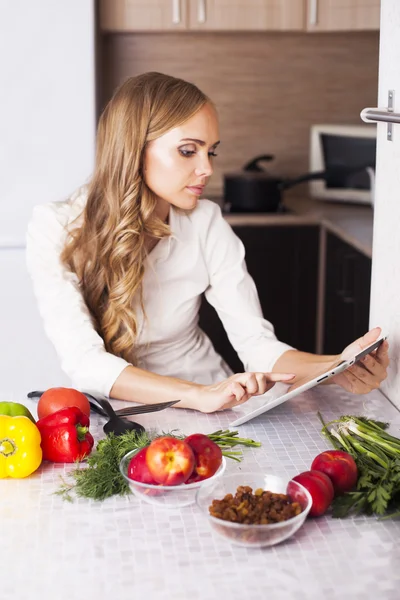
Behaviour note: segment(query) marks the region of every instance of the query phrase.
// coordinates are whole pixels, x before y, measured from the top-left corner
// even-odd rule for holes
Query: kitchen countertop
[[[284,205],[290,212],[280,213],[225,213],[226,220],[232,225],[303,225],[315,224],[321,225],[327,230],[335,234],[370,258],[372,257],[373,224],[373,211],[372,206],[323,201],[311,198],[305,194],[303,195],[287,193],[284,198]],[[223,204],[221,198],[211,198],[219,204]]]
[[[100,504],[82,498],[70,504],[53,494],[60,484],[60,480],[73,466],[47,463],[41,466],[38,472],[25,480],[0,480],[0,528],[1,600],[47,599],[68,600],[138,599],[142,597],[154,600],[188,600],[230,598],[245,600],[285,599],[308,600],[359,600],[369,598],[398,599],[400,582],[400,521],[379,521],[373,517],[360,517],[337,520],[328,515],[317,519],[308,519],[295,536],[277,546],[260,550],[236,547],[214,534],[195,506],[179,509],[160,509],[141,502],[135,497],[114,497]],[[245,458],[241,464],[228,460],[227,472],[259,470],[290,477],[309,468],[314,456],[330,446],[320,433],[317,409],[329,420],[344,414],[363,414],[391,422],[391,432],[398,436],[400,432],[400,413],[378,390],[364,396],[352,396],[336,386],[318,386],[240,428],[240,435],[262,441],[262,448],[244,448]],[[187,434],[199,431],[208,433],[227,426],[231,419],[231,411],[209,415],[183,410],[169,409],[160,413],[139,417],[146,427],[166,431],[178,428]],[[99,417],[93,415],[91,428],[97,439],[103,436]],[[34,411],[35,403],[15,393],[13,400],[23,402]]]

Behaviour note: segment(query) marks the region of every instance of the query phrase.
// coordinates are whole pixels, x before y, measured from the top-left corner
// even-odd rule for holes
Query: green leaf
[[[364,508],[367,501],[366,493],[361,492],[349,492],[337,497],[336,497],[332,504],[332,518],[343,518],[347,516],[352,512],[361,512]]]

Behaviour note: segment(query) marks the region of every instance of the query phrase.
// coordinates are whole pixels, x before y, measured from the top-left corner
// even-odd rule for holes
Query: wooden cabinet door
[[[118,32],[186,30],[187,28],[187,0],[100,0],[100,27],[101,31]]]
[[[293,30],[303,30],[305,18],[304,0],[189,0],[189,29],[196,30],[239,31]]]
[[[338,354],[350,343],[368,331],[369,325],[370,294],[371,278],[371,260],[354,248],[333,234],[327,233],[327,240],[325,290],[325,306],[323,354]]]
[[[380,24],[380,0],[307,0],[307,21],[306,28],[310,31],[328,31],[379,30]]]
[[[315,352],[316,342],[317,288],[319,246],[319,226],[309,226],[234,226],[234,231],[241,239],[245,245],[247,267],[256,284],[264,317],[273,324],[278,338],[302,351]],[[210,338],[215,348],[236,373],[243,371],[243,366],[230,343],[216,311],[204,299],[200,311],[200,326]]]

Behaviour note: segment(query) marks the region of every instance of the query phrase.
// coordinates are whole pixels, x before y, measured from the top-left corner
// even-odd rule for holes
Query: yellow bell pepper
[[[27,416],[19,416],[13,417],[0,415],[0,479],[8,477],[17,478],[22,478],[26,477],[38,469],[42,461],[41,436],[37,427]]]

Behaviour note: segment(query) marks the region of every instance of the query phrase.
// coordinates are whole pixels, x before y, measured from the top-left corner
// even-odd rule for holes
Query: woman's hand
[[[389,362],[388,350],[389,346],[387,341],[384,341],[376,351],[366,356],[357,363],[353,365],[338,375],[332,378],[331,382],[339,385],[348,391],[357,394],[365,394],[373,390],[378,388],[387,375],[387,369]],[[366,334],[348,346],[341,355],[341,359],[346,359],[361,351],[370,345],[379,337],[381,331],[378,327],[371,330]]]
[[[280,381],[289,383],[295,376],[290,374],[250,372],[236,374],[217,384],[202,386],[198,389],[195,409],[205,413],[209,413],[234,407],[244,403],[253,396],[260,395],[271,389],[276,382]]]

